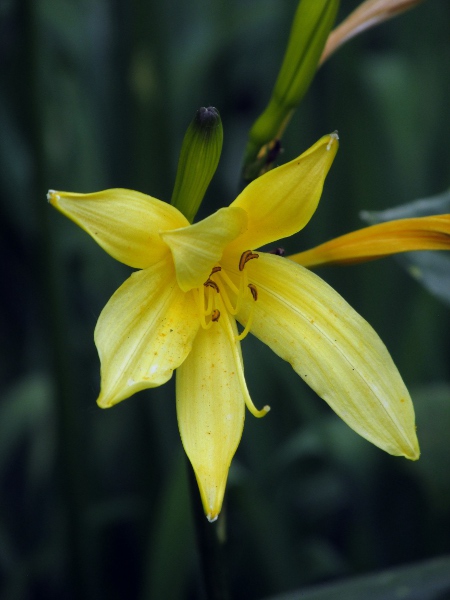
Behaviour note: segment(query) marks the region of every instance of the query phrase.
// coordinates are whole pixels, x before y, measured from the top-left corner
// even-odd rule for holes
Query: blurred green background
[[[224,153],[199,215],[228,204],[237,194],[241,162],[249,128],[267,102],[278,71],[297,1],[293,0],[127,0],[0,0],[0,237],[2,280],[0,307],[0,597],[5,600],[202,598],[202,593],[186,478],[186,466],[177,429],[173,383],[140,394],[106,412],[96,407],[100,368],[92,334],[100,311],[131,270],[109,258],[86,234],[46,204],[47,188],[83,192],[124,186],[170,200],[182,138],[198,107],[213,105],[220,110],[224,127]],[[272,405],[272,412],[262,421],[247,417],[243,439],[232,466],[226,497],[228,537],[225,552],[232,598],[251,600],[450,554],[450,481],[448,433],[450,429],[450,308],[431,296],[391,259],[351,267],[322,269],[320,273],[372,324],[387,345],[414,399],[422,457],[416,464],[387,455],[356,435],[282,362],[250,335],[243,344],[248,385],[257,406]],[[322,135],[338,128],[342,145],[328,178],[319,209],[306,229],[286,243],[287,252],[299,251],[361,226],[360,210],[380,210],[444,191],[450,184],[450,121],[448,102],[450,71],[450,3],[446,0],[429,0],[410,12],[350,42],[322,67],[286,133],[280,163],[298,155]],[[358,5],[357,0],[342,0],[338,22]]]

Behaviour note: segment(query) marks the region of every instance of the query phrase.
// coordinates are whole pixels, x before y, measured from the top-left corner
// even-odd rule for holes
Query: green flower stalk
[[[296,11],[284,59],[269,102],[266,108],[251,128],[244,161],[244,179],[252,180],[270,168],[276,156],[280,138],[294,111],[306,92],[317,70],[319,61],[330,31],[334,23],[340,0],[301,0]]]

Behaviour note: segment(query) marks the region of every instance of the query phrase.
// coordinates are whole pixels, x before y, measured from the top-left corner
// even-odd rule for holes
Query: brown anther
[[[245,265],[248,261],[259,257],[259,255],[255,253],[254,253],[250,250],[246,250],[248,251],[243,252],[240,258],[239,263],[239,270],[243,272]]]
[[[222,267],[220,266],[214,266],[210,274],[210,277],[214,274],[221,271],[222,269]]]
[[[258,297],[258,292],[256,286],[250,283],[249,285],[248,283],[248,287],[250,290],[254,301],[256,301]]]
[[[215,282],[210,279],[208,279],[204,284],[205,287],[212,287],[218,294],[220,290],[218,286]]]
[[[220,316],[220,312],[218,309],[214,309],[212,312],[211,317],[211,321],[216,322],[219,320]]]

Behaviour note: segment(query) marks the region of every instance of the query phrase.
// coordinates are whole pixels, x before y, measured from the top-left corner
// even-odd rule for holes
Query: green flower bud
[[[171,203],[192,223],[200,206],[207,188],[216,170],[222,149],[223,137],[223,130],[220,116],[218,110],[213,107],[202,107],[197,111],[196,115],[186,131],[180,154],[176,178]]]

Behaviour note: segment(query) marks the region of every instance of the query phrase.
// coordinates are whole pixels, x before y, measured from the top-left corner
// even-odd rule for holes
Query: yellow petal
[[[243,208],[248,214],[248,225],[247,232],[239,238],[238,245],[244,249],[254,249],[292,235],[300,230],[307,224],[317,207],[322,192],[324,181],[338,149],[338,137],[335,133],[323,137],[298,158],[263,175],[249,184],[230,206]]]
[[[255,305],[251,332],[268,345],[280,356],[291,364],[295,370],[333,409],[356,432],[392,455],[402,455],[414,460],[420,455],[416,436],[414,411],[409,394],[385,346],[370,325],[345,302],[342,297],[315,274],[281,257],[261,253],[258,259],[247,264],[249,279],[258,289],[258,299]],[[249,301],[237,318],[246,324]]]
[[[166,203],[141,193],[124,189],[111,189],[91,194],[79,194],[49,190],[48,195],[49,202],[92,236],[103,249],[116,259],[134,268],[144,268],[159,261],[169,251],[159,235],[160,231],[187,226],[188,221],[177,209]]]
[[[177,410],[178,422],[183,445],[195,472],[206,516],[211,522],[216,519],[221,509],[230,464],[240,441],[244,424],[245,402],[238,373],[242,367],[239,356],[233,346],[236,342],[230,337],[237,334],[235,320],[225,312],[209,330],[200,329],[194,342],[192,351],[177,371],[176,382]]]
[[[349,264],[371,260],[407,251],[426,250],[450,250],[450,215],[440,215],[391,221],[367,227],[333,239],[309,250],[290,256],[291,260],[307,267],[335,264]]]
[[[247,225],[247,215],[241,208],[229,207],[220,209],[209,217],[193,225],[176,230],[162,233],[161,237],[171,249],[176,269],[176,275],[179,286],[184,291],[201,286],[208,278],[214,265],[219,261],[226,246],[244,231]]]
[[[171,378],[173,371],[184,361],[190,350],[199,325],[199,320],[193,296],[182,292],[177,285],[172,259],[169,252],[166,258],[150,268],[136,272],[117,290],[101,313],[95,331],[95,339],[101,362],[101,392],[97,402],[103,408],[110,407],[140,390],[161,385]]]

